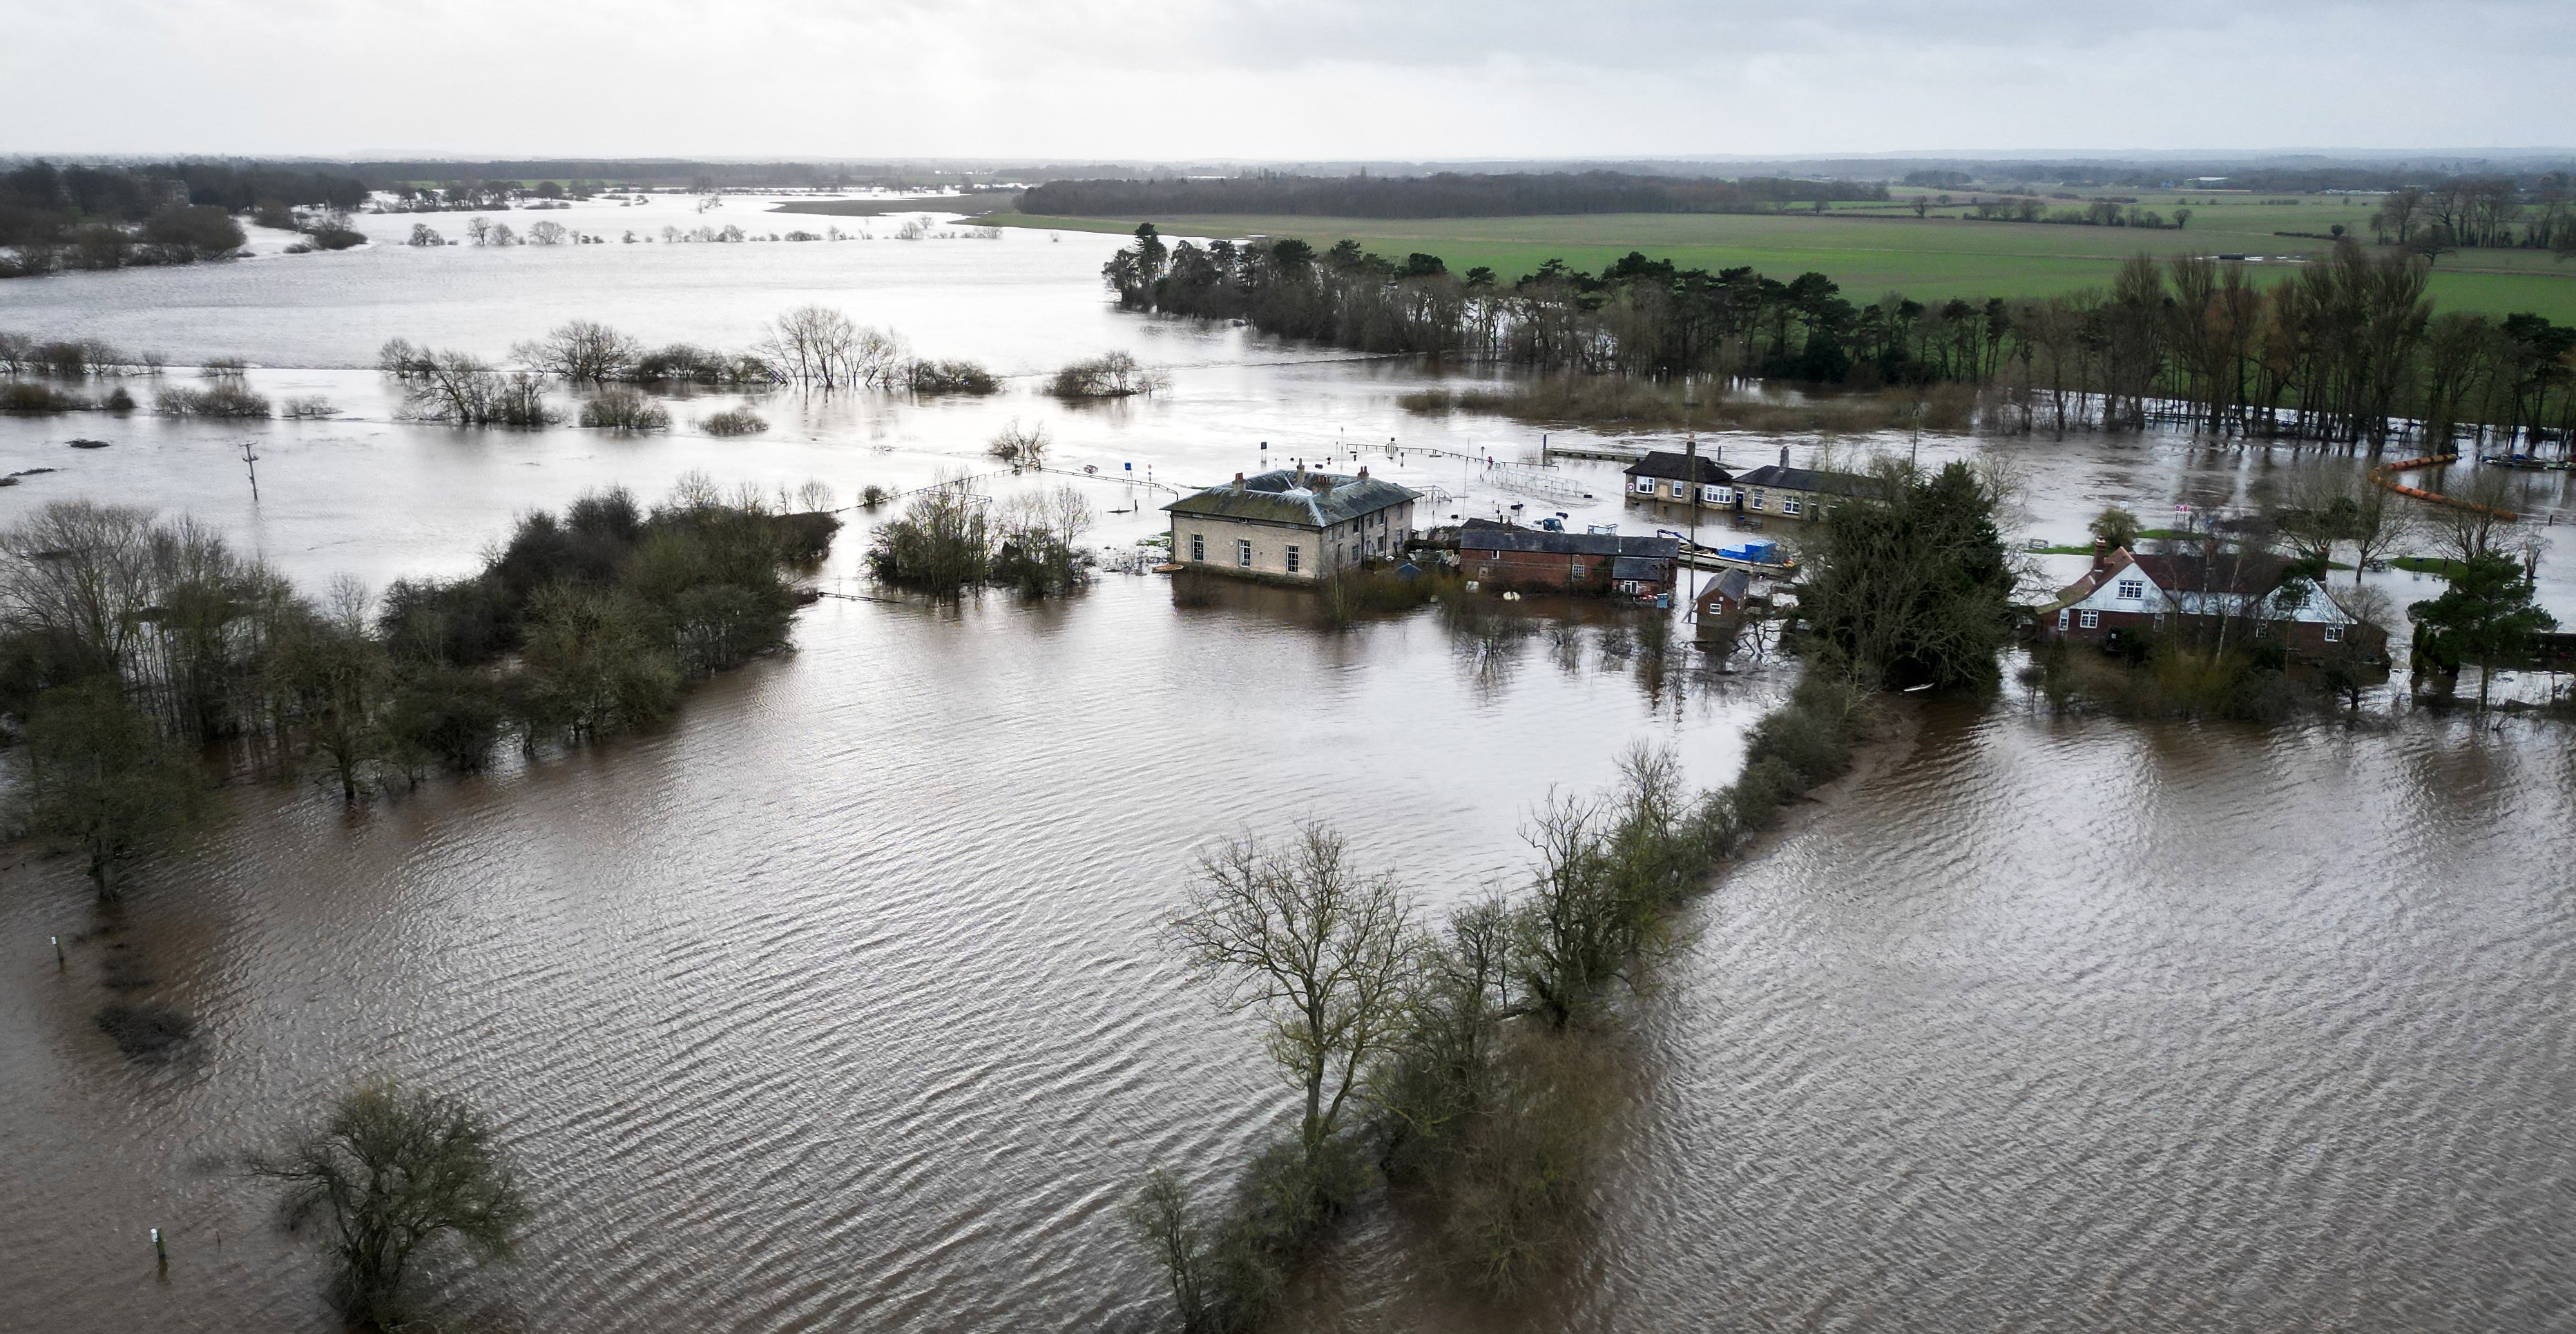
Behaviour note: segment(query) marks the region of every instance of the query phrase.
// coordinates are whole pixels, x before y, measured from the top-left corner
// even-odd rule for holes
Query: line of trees
[[[1512,1298],[1580,1257],[1590,1195],[1628,1094],[1621,1033],[1635,1020],[1634,998],[1676,939],[1670,915],[1704,888],[1709,872],[1778,820],[1782,805],[1845,772],[1870,720],[1866,692],[1820,669],[1752,730],[1745,770],[1733,785],[1693,797],[1670,753],[1641,749],[1626,757],[1617,789],[1600,800],[1552,797],[1526,829],[1534,864],[1519,893],[1492,895],[1428,926],[1393,872],[1363,868],[1331,829],[1310,823],[1279,843],[1229,838],[1203,851],[1195,883],[1163,928],[1174,953],[1224,1008],[1260,1015],[1266,1051],[1296,1098],[1291,1128],[1256,1154],[1234,1189],[1212,1204],[1194,1203],[1177,1177],[1157,1167],[1125,1211],[1133,1234],[1158,1264],[1184,1334],[1255,1329],[1279,1309],[1294,1273],[1375,1180],[1416,1205],[1402,1213],[1448,1278],[1487,1297]]]
[[[176,794],[208,785],[202,756],[219,756],[230,769],[270,776],[314,774],[352,800],[395,780],[416,784],[431,770],[477,771],[505,738],[529,752],[649,724],[667,715],[687,684],[784,646],[798,595],[790,576],[821,559],[839,525],[819,482],[795,497],[723,492],[695,476],[649,512],[621,489],[588,495],[561,514],[530,513],[478,574],[451,580],[399,580],[378,599],[348,580],[314,600],[195,521],[84,501],[58,502],[0,532],[0,715],[27,736],[29,765],[18,814],[24,828],[80,848],[101,896],[114,896],[119,867],[134,856],[183,841],[195,808]]]
[[[1024,191],[1017,206],[1022,213],[1065,216],[1244,214],[1388,218],[1476,217],[1573,214],[1769,212],[1794,204],[1887,199],[1884,183],[1786,178],[1709,179],[1590,171],[1577,173],[1461,174],[1321,177],[1265,172],[1221,179],[1109,179],[1049,181]]]
[[[2527,182],[2504,176],[2466,176],[2445,178],[2428,185],[2402,185],[2384,195],[2369,224],[2380,239],[2431,257],[2454,247],[2549,249],[2562,256],[2576,254],[2576,193],[2566,172],[2551,172]]]
[[[856,324],[840,311],[811,304],[780,314],[751,349],[729,352],[680,342],[653,348],[605,324],[576,318],[536,339],[514,343],[510,353],[521,377],[551,377],[572,385],[596,388],[617,384],[789,385],[814,389],[873,388],[929,394],[998,392],[1000,380],[975,362],[914,357],[900,333]],[[478,420],[457,402],[464,390],[492,398],[513,382],[513,377],[470,353],[436,351],[397,337],[380,347],[378,369],[413,386],[416,407],[438,420]],[[543,424],[532,417],[516,424]]]
[[[2576,329],[2532,314],[2433,313],[2424,260],[2401,253],[2370,254],[2348,240],[2282,282],[2259,287],[2243,265],[2202,256],[2127,261],[2108,288],[2039,299],[1955,299],[1932,306],[1893,295],[1856,305],[1820,272],[1782,282],[1746,269],[1686,269],[1636,253],[1588,275],[1554,260],[1506,287],[1483,267],[1455,276],[1432,254],[1389,260],[1346,240],[1320,253],[1303,240],[1166,244],[1149,223],[1103,269],[1125,309],[1247,321],[1265,332],[1371,351],[1482,358],[1539,371],[1642,378],[1759,376],[1855,387],[1965,383],[1988,391],[1987,425],[2008,430],[2137,429],[2157,420],[2211,433],[2373,445],[2403,434],[2445,443],[2464,433],[2510,443],[2564,438],[2576,424]]]

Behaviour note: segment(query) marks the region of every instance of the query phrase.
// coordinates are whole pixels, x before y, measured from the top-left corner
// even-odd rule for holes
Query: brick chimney
[[[1367,465],[1363,465],[1358,469],[1357,478],[1364,481],[1369,479],[1369,471]]]
[[[1233,489],[1239,491],[1244,489],[1246,479],[1243,473],[1239,472],[1235,474],[1232,483]]]
[[[1784,444],[1781,448],[1779,466],[1784,469],[1788,468],[1790,464],[1790,447]]]

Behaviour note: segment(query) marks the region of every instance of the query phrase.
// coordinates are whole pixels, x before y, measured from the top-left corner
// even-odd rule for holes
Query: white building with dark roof
[[[1184,566],[1257,579],[1314,582],[1370,560],[1399,557],[1409,537],[1418,492],[1371,477],[1364,466],[1355,476],[1313,472],[1300,468],[1237,477],[1229,484],[1206,489],[1163,506],[1170,516],[1173,560]]]

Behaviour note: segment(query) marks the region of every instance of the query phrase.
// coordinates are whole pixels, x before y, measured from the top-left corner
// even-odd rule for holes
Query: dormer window
[[[2140,601],[2144,595],[2144,582],[2140,579],[2123,579],[2117,582],[2116,594],[2119,599],[2126,601]]]

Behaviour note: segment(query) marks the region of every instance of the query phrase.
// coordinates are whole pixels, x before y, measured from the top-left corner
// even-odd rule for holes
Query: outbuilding
[[[1656,597],[1671,590],[1680,542],[1668,537],[1623,536],[1611,533],[1574,533],[1515,527],[1471,519],[1459,533],[1460,566],[1466,577],[1501,589]]]

